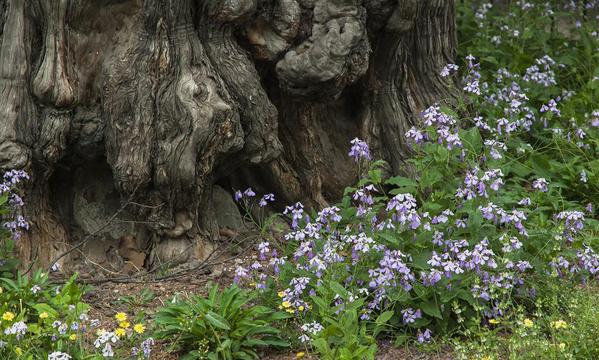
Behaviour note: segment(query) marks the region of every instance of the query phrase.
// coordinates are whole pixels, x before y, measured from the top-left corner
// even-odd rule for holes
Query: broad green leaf
[[[230,326],[227,321],[227,320],[220,315],[212,311],[207,312],[204,316],[210,323],[212,325],[218,328],[225,330],[230,330]]]

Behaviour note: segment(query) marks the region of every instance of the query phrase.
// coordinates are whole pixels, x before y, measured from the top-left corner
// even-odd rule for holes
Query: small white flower
[[[48,360],[69,360],[73,358],[69,355],[69,354],[57,351],[48,355]]]
[[[583,183],[587,183],[588,180],[586,171],[584,170],[583,169],[580,173],[580,181]]]
[[[108,357],[112,357],[114,356],[114,352],[110,344],[108,342],[104,347],[102,351],[102,355],[106,358]]]
[[[309,342],[310,340],[310,339],[306,334],[302,334],[298,339],[303,343]]]

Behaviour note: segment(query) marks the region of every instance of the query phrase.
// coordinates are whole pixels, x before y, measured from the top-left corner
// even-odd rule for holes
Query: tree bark
[[[46,265],[85,238],[84,246],[61,260],[73,266],[87,258],[97,263],[119,257],[119,246],[136,247],[146,255],[145,266],[150,267],[166,262],[175,264],[205,257],[218,241],[219,231],[214,210],[212,188],[219,183],[252,186],[277,193],[279,204],[300,201],[310,207],[322,207],[339,199],[344,187],[356,180],[356,166],[347,155],[349,141],[356,136],[367,139],[376,156],[388,161],[393,172],[409,172],[405,160],[411,155],[403,134],[418,121],[421,110],[437,101],[451,97],[446,80],[438,75],[443,66],[453,61],[455,46],[455,0],[134,0],[112,1],[105,0],[6,0],[0,2],[2,36],[0,48],[0,169],[26,169],[33,177],[27,188],[27,214],[32,226],[20,244],[23,259]]]

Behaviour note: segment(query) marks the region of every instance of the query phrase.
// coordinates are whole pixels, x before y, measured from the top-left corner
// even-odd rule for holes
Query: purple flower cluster
[[[422,332],[419,330],[418,329],[417,335],[417,339],[418,343],[422,343],[421,344],[430,342],[432,338],[432,333],[429,329],[425,329],[425,330],[426,331]]]
[[[485,206],[479,206],[479,210],[480,210],[484,219],[492,221],[496,224],[500,224],[507,225],[511,224],[517,229],[520,234],[526,237],[529,235],[524,227],[523,221],[527,220],[527,218],[523,211],[513,209],[510,213],[492,202],[490,202]]]
[[[376,193],[377,191],[374,185],[370,184],[363,187],[357,189],[352,195],[352,199],[358,203],[357,212],[356,216],[361,217],[368,213],[371,209],[372,205],[374,204],[373,193]]]
[[[563,233],[568,242],[572,242],[574,240],[574,236],[580,232],[584,227],[584,219],[585,221],[584,213],[580,211],[563,211],[557,214],[553,217],[557,220],[564,221],[564,229]]]
[[[406,263],[406,260],[410,260],[410,257],[397,250],[389,250],[385,250],[383,258],[379,262],[379,267],[368,271],[370,279],[369,284],[370,288],[376,288],[395,287],[399,285],[406,291],[409,291],[412,287],[412,282],[414,279],[414,275]]]
[[[542,113],[550,112],[554,114],[559,117],[560,115],[561,117],[561,111],[557,108],[557,104],[556,100],[552,99],[548,101],[548,103],[541,106],[540,111]]]
[[[475,63],[475,57],[472,55],[468,55],[466,58],[468,66],[468,72],[463,81],[466,85],[462,88],[465,92],[477,95],[482,95],[481,85],[480,83],[481,75],[478,69],[480,68],[480,64]],[[483,89],[487,88],[488,84],[484,83],[482,85]]]
[[[259,202],[259,206],[261,207],[265,207],[268,203],[269,202],[273,202],[275,201],[274,194],[270,193],[263,195],[263,196]]]
[[[464,186],[459,188],[456,192],[456,198],[465,200],[469,200],[478,197],[483,197],[488,198],[487,187],[494,191],[498,191],[504,184],[502,171],[499,169],[494,169],[486,171],[480,176],[478,175],[480,171],[477,167],[467,172],[464,181]]]
[[[442,77],[446,77],[451,75],[457,72],[459,68],[460,67],[454,64],[447,64],[442,70],[440,73],[441,78]]]
[[[360,159],[371,160],[370,150],[368,144],[364,141],[358,138],[354,138],[350,143],[352,145],[348,154],[351,158],[352,157],[357,163]]]
[[[557,63],[550,57],[546,55],[535,60],[535,64],[530,67],[526,69],[526,73],[523,77],[523,80],[529,82],[536,83],[546,87],[552,86],[557,84],[555,77],[555,73],[553,68]]]
[[[4,335],[8,336],[13,335],[15,335],[17,340],[21,339],[26,333],[28,330],[28,328],[27,324],[22,321],[18,321],[13,324],[9,327],[7,327],[4,331]]]
[[[304,205],[298,202],[292,206],[287,206],[282,214],[287,215],[291,215],[292,219],[292,227],[293,229],[297,229],[299,225],[299,221],[303,220],[304,214]]]
[[[592,127],[599,127],[599,110],[595,110],[594,112],[593,110],[590,121]]]
[[[16,191],[16,187],[24,180],[30,179],[29,178],[28,174],[20,170],[10,170],[3,174],[3,181],[0,185],[0,195],[7,195],[9,200],[10,210],[10,216],[7,221],[4,222],[3,226],[10,232],[11,236],[14,240],[18,240],[21,235],[21,231],[29,229],[29,224],[23,216],[18,214],[19,210],[24,204],[23,200]]]
[[[588,246],[584,245],[584,250],[578,250],[576,253],[576,258],[569,261],[563,256],[561,255],[549,263],[550,267],[556,270],[561,277],[565,277],[567,275],[572,275],[581,274],[584,276],[589,276],[596,279],[599,279],[599,255],[594,252],[593,249]]]
[[[403,323],[407,325],[413,323],[418,319],[422,318],[422,313],[420,309],[415,310],[411,308],[408,308],[401,311],[403,319]]]
[[[456,120],[452,117],[442,112],[439,106],[431,106],[422,113],[423,121],[424,125],[431,128],[435,131],[438,144],[444,144],[450,150],[454,148],[460,148],[463,146],[458,134],[458,130],[456,126]],[[417,144],[421,144],[429,140],[429,136],[425,133],[413,126],[405,135],[409,139],[410,139]]]
[[[388,203],[385,210],[390,213],[392,221],[396,222],[403,226],[409,223],[411,229],[413,230],[418,228],[421,224],[421,218],[416,209],[417,207],[416,200],[410,193],[400,194],[393,197]]]
[[[547,192],[548,190],[548,181],[544,178],[537,178],[539,179],[535,179],[532,184],[533,189],[539,190],[539,191],[543,192]]]
[[[234,200],[238,202],[244,199],[247,199],[252,198],[256,196],[256,194],[251,188],[247,188],[245,191],[241,192],[240,190],[236,190],[234,194]],[[274,200],[274,195],[273,198]]]
[[[480,6],[476,11],[475,14],[475,18],[480,28],[483,28],[485,25],[484,20],[486,19],[488,11],[493,7],[492,3],[488,2],[482,2]]]
[[[310,277],[297,277],[290,280],[289,285],[291,286],[284,290],[283,301],[288,301],[295,309],[302,307],[307,310],[308,304],[303,298],[304,293],[308,286],[310,282]]]

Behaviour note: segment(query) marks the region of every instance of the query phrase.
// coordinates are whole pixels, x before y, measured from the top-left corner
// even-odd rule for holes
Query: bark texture
[[[280,203],[300,201],[315,208],[337,200],[345,186],[355,181],[355,166],[347,156],[348,142],[355,137],[367,138],[376,156],[389,161],[392,172],[408,172],[404,162],[410,154],[403,134],[418,121],[420,110],[450,95],[446,81],[438,75],[442,67],[453,60],[455,45],[455,0],[30,0],[0,0],[0,169],[26,169],[30,174],[26,211],[32,226],[20,244],[23,257],[45,265],[86,236],[94,238],[62,260],[74,264],[85,259],[117,271],[128,261],[148,268],[164,262],[178,263],[204,257],[217,242],[220,228],[214,208],[225,193],[214,186],[253,186],[277,193]]]

